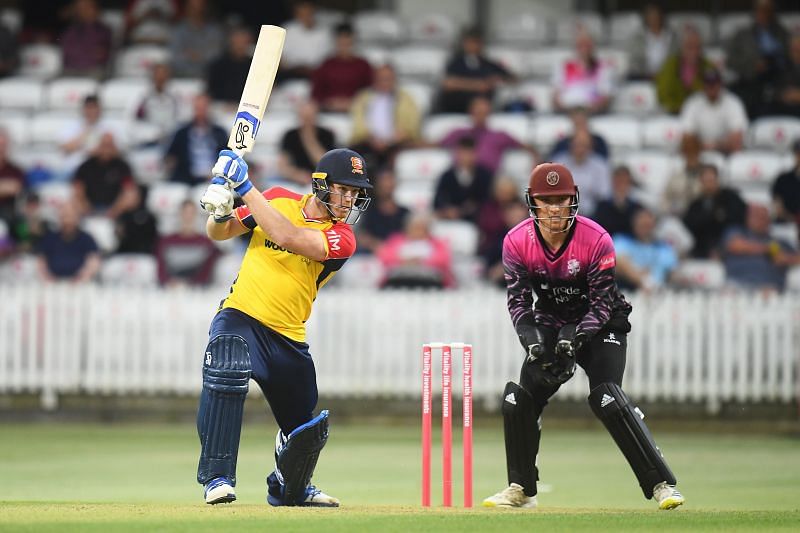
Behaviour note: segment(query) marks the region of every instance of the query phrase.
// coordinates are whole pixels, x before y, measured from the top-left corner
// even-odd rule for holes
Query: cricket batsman
[[[676,480],[644,422],[644,414],[631,401],[621,387],[626,360],[627,335],[631,328],[628,318],[632,308],[620,293],[615,280],[615,253],[610,236],[600,225],[578,214],[579,193],[569,169],[559,164],[543,163],[533,169],[525,196],[531,216],[509,231],[502,246],[509,314],[525,352],[519,383],[507,382],[502,405],[508,480],[508,487],[483,501],[486,507],[536,508],[538,475],[537,458],[541,433],[541,415],[551,396],[574,375],[576,364],[583,368],[589,379],[589,403],[593,412],[604,425],[629,463],[646,498],[654,498],[661,509],[672,509],[684,503],[684,498],[675,487]]]
[[[314,362],[305,341],[305,325],[319,289],[338,271],[355,251],[356,241],[351,227],[370,204],[368,192],[372,188],[362,156],[349,149],[335,149],[324,154],[312,175],[312,192],[303,196],[278,187],[260,193],[249,180],[247,163],[232,151],[223,149],[213,169],[214,178],[200,201],[208,213],[207,234],[214,240],[229,239],[253,231],[236,280],[212,321],[203,366],[203,384],[197,420],[201,449],[197,479],[205,488],[204,497],[208,505],[235,501],[236,467],[244,404],[250,377],[256,381],[269,404],[279,426],[275,444],[275,470],[267,476],[268,502],[274,506],[339,507],[339,501],[310,484],[317,460],[328,438],[328,410],[314,415],[318,394]],[[239,194],[246,204],[234,210],[232,189]]]

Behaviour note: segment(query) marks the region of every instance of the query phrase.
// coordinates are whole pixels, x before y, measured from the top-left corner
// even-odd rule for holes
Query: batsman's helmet
[[[363,157],[355,151],[344,148],[329,150],[320,159],[315,170],[312,174],[312,190],[317,197],[326,207],[331,217],[349,224],[354,224],[369,205],[371,200],[369,192],[373,187],[369,180],[365,163]],[[338,203],[333,203],[330,184],[339,184],[359,189],[350,207],[343,205],[340,198]],[[348,214],[344,218],[335,217],[331,207],[336,207],[348,209]]]
[[[568,206],[571,213],[565,217],[552,217],[548,215],[541,217],[550,219],[555,218],[567,219],[569,221],[564,231],[568,231],[573,224],[579,208],[579,191],[568,168],[560,164],[547,162],[537,165],[533,170],[530,177],[529,185],[525,193],[525,198],[531,216],[536,224],[540,226],[540,218],[536,210],[543,209],[534,205],[534,198],[541,197],[568,196],[573,199]]]

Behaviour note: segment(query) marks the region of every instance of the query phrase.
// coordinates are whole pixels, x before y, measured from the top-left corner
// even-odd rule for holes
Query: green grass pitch
[[[479,500],[505,486],[505,472],[500,419],[483,420],[476,426],[474,449],[474,510],[436,508],[441,500],[439,449],[434,449],[433,491],[435,508],[423,509],[419,506],[420,452],[418,425],[341,425],[333,419],[330,440],[321,458],[314,482],[343,501],[340,509],[274,509],[265,504],[264,476],[271,470],[274,429],[271,424],[246,423],[239,458],[238,502],[212,507],[202,504],[202,488],[194,482],[198,446],[192,425],[3,424],[0,428],[0,472],[5,483],[0,498],[0,531],[319,531],[562,531],[797,531],[800,527],[800,441],[784,436],[695,434],[654,432],[678,478],[688,504],[673,512],[657,511],[653,502],[644,499],[630,470],[608,435],[601,430],[545,430],[540,457],[541,481],[540,508],[534,511],[482,509]],[[454,449],[454,503],[461,504],[460,449]]]

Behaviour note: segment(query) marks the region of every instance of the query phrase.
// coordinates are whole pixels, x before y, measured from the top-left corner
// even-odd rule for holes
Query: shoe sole
[[[338,508],[340,505],[340,503],[333,503],[311,502],[307,503],[303,502],[293,506],[298,507],[313,507],[334,508]],[[289,506],[276,498],[270,495],[269,495],[267,499],[268,504],[274,507]]]
[[[659,504],[659,508],[662,510],[671,510],[676,508],[680,506],[684,503],[683,499],[668,498]]]
[[[227,494],[229,495],[222,496],[214,499],[210,501],[205,502],[210,505],[214,505],[222,503],[230,503],[236,500],[236,496],[232,494]]]
[[[538,506],[534,505],[531,506],[527,505],[518,506],[512,505],[498,504],[494,502],[488,501],[483,501],[481,506],[488,508],[516,509],[534,509]]]

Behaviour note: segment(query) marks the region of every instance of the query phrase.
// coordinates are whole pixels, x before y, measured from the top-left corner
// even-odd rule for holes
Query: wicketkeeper
[[[646,498],[655,498],[660,509],[671,509],[683,504],[684,498],[675,488],[676,480],[644,422],[644,414],[631,401],[621,387],[626,360],[627,336],[631,328],[628,318],[632,308],[620,293],[615,280],[615,253],[610,236],[601,226],[589,219],[578,215],[579,193],[570,171],[561,164],[543,163],[533,169],[526,198],[531,217],[508,232],[503,245],[503,261],[507,286],[507,302],[512,321],[526,354],[518,383],[510,382],[505,387],[502,407],[509,486],[483,501],[483,506],[535,508],[537,504],[538,455],[541,432],[541,415],[550,398],[574,374],[577,363],[588,375],[590,391],[588,400],[592,410],[604,425],[629,463]]]
[[[300,195],[278,187],[260,193],[249,180],[247,163],[232,151],[223,149],[213,169],[214,178],[200,201],[209,214],[206,233],[217,241],[253,232],[237,276],[211,324],[203,367],[203,385],[197,421],[201,447],[197,481],[205,486],[205,503],[214,504],[235,501],[236,467],[244,404],[250,377],[259,385],[279,425],[275,446],[275,470],[267,476],[268,502],[274,506],[310,506],[339,507],[339,501],[310,484],[317,460],[328,437],[328,410],[314,415],[318,397],[314,363],[306,343],[305,325],[319,289],[329,281],[355,251],[356,243],[351,226],[371,203],[367,192],[372,188],[362,156],[349,149],[335,149],[324,154],[312,176],[312,194]],[[246,204],[234,210],[232,189],[239,194]]]

